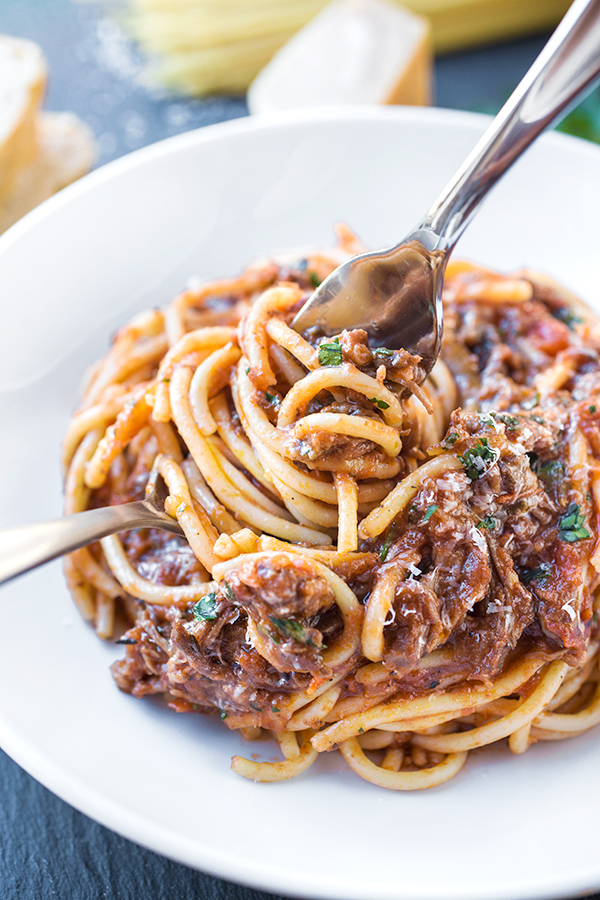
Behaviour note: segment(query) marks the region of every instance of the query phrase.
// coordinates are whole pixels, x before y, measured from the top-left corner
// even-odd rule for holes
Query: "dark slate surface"
[[[211,877],[165,859],[126,840],[79,813],[45,789],[0,751],[0,898],[26,900],[96,900],[154,900],[167,895],[172,900],[207,898],[214,900],[266,900],[269,895]],[[140,60],[112,23],[101,16],[96,6],[74,4],[67,0],[0,0],[0,32],[31,38],[42,46],[50,66],[50,82],[46,105],[47,109],[75,111],[95,131],[100,147],[99,164],[150,143],[189,129],[247,114],[243,98],[198,101],[166,96],[139,84]],[[436,65],[437,105],[483,111],[497,110],[545,42],[541,37],[440,58]]]

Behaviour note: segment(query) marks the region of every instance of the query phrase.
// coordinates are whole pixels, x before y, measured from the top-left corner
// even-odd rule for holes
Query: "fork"
[[[542,131],[565,114],[577,98],[591,87],[600,74],[600,0],[575,0],[540,54],[458,171],[442,192],[420,224],[400,243],[387,250],[364,253],[345,262],[326,278],[299,311],[292,323],[293,328],[314,338],[337,335],[344,329],[365,329],[373,346],[407,350],[422,357],[422,367],[426,375],[430,372],[440,351],[443,325],[442,290],[445,268],[453,248],[489,191]]]
[[[178,534],[183,534],[178,522],[165,513],[163,508],[167,490],[163,480],[157,470],[152,469],[146,488],[144,500],[83,511],[54,520],[0,531],[0,585],[36,567],[109,535],[142,527],[158,528]]]

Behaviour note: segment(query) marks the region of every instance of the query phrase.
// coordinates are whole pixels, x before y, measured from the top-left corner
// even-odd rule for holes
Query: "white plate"
[[[326,755],[295,782],[256,786],[230,773],[229,759],[243,744],[216,719],[172,713],[153,701],[139,701],[117,691],[107,668],[119,649],[100,642],[80,620],[65,589],[59,564],[52,564],[3,589],[0,640],[0,743],[17,762],[58,795],[110,828],[165,855],[229,879],[278,892],[330,898],[422,898],[428,900],[557,897],[600,887],[597,823],[599,802],[600,730],[574,740],[536,746],[519,758],[503,747],[475,753],[455,780],[428,793],[390,794],[358,779],[336,754]],[[105,351],[111,331],[138,310],[168,301],[192,274],[205,278],[233,273],[269,249],[310,244],[329,246],[335,221],[346,220],[375,248],[397,240],[414,225],[479,136],[487,120],[467,114],[417,109],[371,109],[230,122],[168,140],[105,167],[49,201],[0,239],[0,394],[2,503],[0,526],[50,517],[60,513],[59,445],[86,366]],[[595,304],[600,285],[600,151],[589,144],[554,134],[539,142],[497,189],[461,243],[459,253],[504,270],[528,265],[546,270]]]

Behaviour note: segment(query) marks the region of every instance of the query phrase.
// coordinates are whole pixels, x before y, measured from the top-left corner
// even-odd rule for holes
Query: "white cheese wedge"
[[[0,35],[0,203],[11,190],[21,172],[32,163],[37,153],[36,134],[36,117],[42,100],[46,82],[46,64],[40,47],[31,41]]]
[[[327,105],[372,104],[389,104],[426,105],[431,101],[432,60],[428,21],[386,0],[334,0],[282,47],[251,84],[248,93],[248,104],[251,114]]]

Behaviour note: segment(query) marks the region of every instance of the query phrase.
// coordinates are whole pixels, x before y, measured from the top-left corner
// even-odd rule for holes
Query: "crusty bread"
[[[40,47],[31,41],[0,35],[0,206],[12,190],[21,173],[32,164],[37,154],[36,130],[36,120],[43,96],[46,82],[46,64]]]
[[[38,155],[32,165],[20,173],[11,190],[0,205],[0,234],[20,218],[40,203],[87,172],[93,164],[96,151],[93,135],[87,126],[71,113],[45,112],[38,117],[37,128]]]

